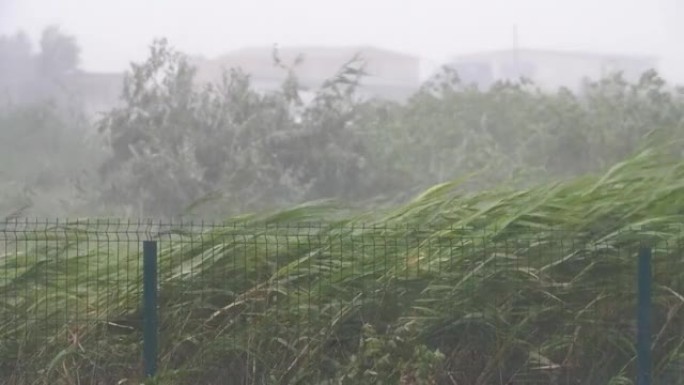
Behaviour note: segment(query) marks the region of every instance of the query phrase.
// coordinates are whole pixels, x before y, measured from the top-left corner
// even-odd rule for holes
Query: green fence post
[[[652,273],[651,268],[652,250],[648,247],[643,247],[640,251],[638,265],[638,307],[637,330],[637,385],[651,385],[652,364],[651,349],[651,319]]]
[[[157,368],[158,331],[157,306],[157,245],[156,241],[143,241],[143,320],[144,324],[143,329],[143,351],[144,369],[146,377],[155,377]]]

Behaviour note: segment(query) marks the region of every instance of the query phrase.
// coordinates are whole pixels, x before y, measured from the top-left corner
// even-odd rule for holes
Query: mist
[[[313,384],[318,385],[593,384],[684,384],[683,258],[684,182],[684,0],[456,0],[235,1],[183,0],[0,0],[0,373],[0,384]]]
[[[654,129],[673,132],[682,124],[684,105],[680,84],[684,83],[683,6],[675,0],[643,1],[523,1],[445,2],[441,1],[373,2],[256,1],[220,4],[209,1],[59,1],[30,0],[0,2],[0,132],[2,152],[0,215],[223,218],[243,212],[276,209],[311,201],[332,199],[350,207],[378,207],[400,203],[431,186],[473,174],[462,187],[464,192],[536,184],[602,171],[634,153]]]

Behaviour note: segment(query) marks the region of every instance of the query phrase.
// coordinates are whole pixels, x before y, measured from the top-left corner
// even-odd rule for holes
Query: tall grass
[[[159,240],[160,292],[160,382],[172,384],[366,384],[504,384],[509,383],[628,384],[635,378],[636,253],[643,244],[654,247],[654,354],[657,379],[680,381],[672,366],[684,359],[683,265],[681,227],[684,211],[684,161],[661,148],[650,148],[598,175],[521,190],[505,188],[474,194],[458,194],[458,182],[436,186],[406,205],[381,213],[348,214],[329,205],[307,205],[269,215],[237,217],[224,224],[179,223],[166,225],[102,220],[34,222],[17,220],[4,222],[0,266],[0,350],[4,383],[97,384],[135,383],[141,380],[141,240]]]

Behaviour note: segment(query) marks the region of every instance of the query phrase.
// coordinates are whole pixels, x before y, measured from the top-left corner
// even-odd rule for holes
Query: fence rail
[[[0,222],[0,374],[5,384],[108,384],[133,383],[155,373],[164,384],[622,384],[684,384],[684,261],[680,228],[605,229],[589,231],[461,228],[398,224],[340,224],[168,223],[145,221],[13,221]]]

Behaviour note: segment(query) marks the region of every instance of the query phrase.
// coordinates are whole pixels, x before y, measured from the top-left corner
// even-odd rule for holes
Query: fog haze
[[[658,55],[669,76],[683,77],[675,68],[682,62],[682,46],[677,44],[678,36],[684,36],[677,22],[682,16],[682,6],[679,0],[607,0],[601,1],[583,0],[565,1],[519,0],[451,1],[429,0],[396,2],[387,0],[366,1],[262,0],[246,2],[239,1],[181,0],[153,1],[3,0],[1,33],[11,33],[22,27],[35,41],[46,24],[58,24],[77,38],[82,48],[82,68],[92,71],[123,71],[129,62],[143,60],[151,39],[164,36],[183,52],[211,57],[246,46],[278,44],[284,46],[311,45],[373,45],[419,55],[434,67],[454,54],[493,49],[510,48],[514,43],[514,25],[518,31],[518,43],[521,47],[565,49],[588,51],[648,54]]]
[[[33,216],[177,217],[191,214],[207,219],[328,199],[364,209],[397,204],[434,185],[475,174],[462,186],[465,191],[486,191],[496,186],[521,187],[598,172],[630,157],[655,130],[678,137],[684,125],[684,0],[601,0],[368,1],[260,0],[250,1],[0,0],[0,217],[16,212]],[[360,52],[362,61],[347,62]],[[277,45],[279,66],[272,54]]]

